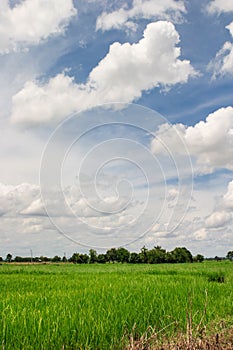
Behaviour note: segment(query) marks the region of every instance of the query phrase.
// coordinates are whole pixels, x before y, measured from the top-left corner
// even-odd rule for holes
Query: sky
[[[150,248],[158,244],[169,251],[180,245],[186,247],[194,254],[200,253],[207,257],[224,256],[233,248],[233,47],[233,0],[163,0],[8,0],[1,0],[0,5],[0,184],[0,256],[4,257],[9,253],[24,256],[58,255],[71,256],[73,252],[87,252],[91,247],[102,253],[112,247],[124,246],[131,251],[138,251],[144,245]]]

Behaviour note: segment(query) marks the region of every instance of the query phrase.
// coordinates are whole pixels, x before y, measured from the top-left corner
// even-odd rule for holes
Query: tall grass
[[[29,265],[25,266],[6,264],[0,265],[0,306],[1,314],[0,323],[2,348],[6,350],[17,349],[33,350],[52,349],[122,349],[127,335],[133,332],[135,338],[140,337],[150,325],[157,330],[165,328],[167,333],[171,335],[179,331],[185,331],[187,316],[190,300],[192,300],[193,323],[197,325],[203,316],[203,311],[206,301],[206,290],[208,295],[206,312],[204,322],[208,323],[217,319],[233,318],[233,264],[226,262],[217,263],[213,262],[200,264],[168,265],[130,265],[118,264],[96,265]],[[210,276],[219,276],[224,275],[224,281],[219,282]]]

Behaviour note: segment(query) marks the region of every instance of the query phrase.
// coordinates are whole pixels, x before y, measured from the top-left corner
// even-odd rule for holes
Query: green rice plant
[[[117,350],[126,347],[126,334],[131,334],[133,328],[135,338],[140,338],[149,327],[158,330],[164,329],[167,336],[172,337],[179,332],[186,332],[187,314],[190,298],[192,302],[192,322],[194,327],[198,325],[203,317],[203,308],[206,302],[205,290],[209,291],[205,317],[202,321],[206,324],[210,324],[213,320],[229,318],[233,321],[232,289],[233,273],[231,264],[227,262],[221,263],[221,270],[216,262],[206,262],[202,264],[151,265],[101,264],[84,265],[72,264],[24,265],[4,264],[0,266],[0,331],[0,345],[5,350],[21,350],[62,349],[66,350],[85,349]],[[225,274],[225,283],[209,283],[208,276],[218,271]]]
[[[225,273],[221,272],[217,272],[217,271],[215,272],[211,272],[208,276],[208,280],[209,282],[213,282],[224,283],[225,281]]]

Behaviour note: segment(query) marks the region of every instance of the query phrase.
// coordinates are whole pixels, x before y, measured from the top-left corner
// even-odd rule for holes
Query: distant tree
[[[136,253],[137,252],[132,252],[130,255],[130,257],[129,262],[135,264],[143,262],[141,260],[140,254]]]
[[[67,259],[65,255],[62,257],[62,262],[65,263],[67,262]]]
[[[193,260],[191,252],[186,248],[184,247],[176,247],[171,253],[173,262],[177,263],[181,263],[192,262]]]
[[[6,257],[6,262],[11,262],[12,260],[12,254],[8,253]]]
[[[89,252],[89,263],[93,263],[97,262],[97,253],[94,249],[90,249]]]
[[[218,262],[221,262],[222,260],[222,258],[217,256],[215,256],[214,260]]]
[[[38,262],[36,263],[40,262],[41,262],[41,261],[40,257],[34,257],[33,260],[33,262]]]
[[[16,256],[14,260],[16,262],[25,262],[24,258],[25,260],[25,258],[20,256]]]
[[[39,260],[40,258],[40,261],[45,262],[49,262],[51,259],[45,256],[40,256]]]
[[[69,260],[69,262],[74,262],[72,263],[79,264],[88,263],[89,259],[89,256],[86,254],[84,254],[74,253]]]
[[[3,262],[3,259],[0,255],[0,262]]]
[[[229,251],[226,256],[226,258],[232,261],[233,261],[233,251]]]
[[[52,259],[51,261],[54,262],[61,262],[61,257],[57,255],[55,255]]]
[[[167,252],[165,258],[165,262],[168,263],[175,263],[176,261],[175,262],[175,257],[172,252]]]
[[[197,254],[197,255],[193,257],[193,261],[196,262],[203,262],[204,260],[204,256],[200,254]]]
[[[106,256],[106,260],[109,262],[117,262],[118,257],[117,256],[117,250],[116,248],[112,248],[108,250],[107,249]]]
[[[166,250],[162,249],[160,246],[157,246],[147,252],[148,259],[148,263],[153,264],[164,263],[166,260]]]
[[[80,263],[87,264],[89,261],[89,256],[86,254],[80,254],[79,253]]]
[[[129,262],[130,254],[130,252],[126,249],[122,247],[118,248],[116,252],[117,252],[117,261],[122,263],[126,263]]]
[[[106,254],[98,254],[97,261],[99,263],[106,263]]]
[[[142,263],[148,263],[148,250],[144,245],[141,249],[141,252],[139,253],[140,257]]]

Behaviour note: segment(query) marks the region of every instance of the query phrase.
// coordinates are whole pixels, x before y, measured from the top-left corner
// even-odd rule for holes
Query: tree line
[[[203,255],[199,254],[192,256],[191,252],[187,248],[183,247],[177,247],[173,250],[169,252],[164,249],[160,246],[156,246],[151,249],[147,249],[144,245],[139,252],[131,252],[126,249],[122,247],[118,248],[112,248],[103,253],[98,254],[96,250],[92,249],[89,250],[89,254],[77,253],[76,251],[69,259],[64,255],[63,257],[56,255],[51,258],[43,256],[37,257],[25,257],[17,256],[13,258],[12,254],[8,253],[5,260],[0,256],[0,261],[11,262],[18,262],[16,263],[25,262],[23,263],[30,262],[69,262],[77,264],[110,263],[122,263],[141,264],[146,263],[150,264],[173,263],[184,263],[201,262],[205,259]],[[233,251],[229,251],[226,256],[226,259],[233,260]],[[216,256],[213,260],[219,261],[223,259]]]

